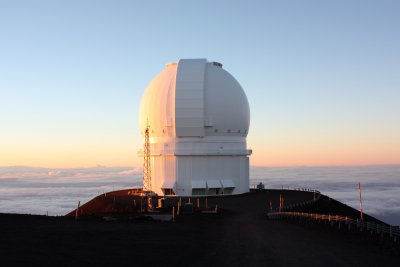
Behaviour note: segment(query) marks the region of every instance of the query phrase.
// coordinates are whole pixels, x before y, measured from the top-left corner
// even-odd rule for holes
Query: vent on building
[[[218,67],[222,68],[223,65],[221,63],[217,62],[212,62],[213,65]]]

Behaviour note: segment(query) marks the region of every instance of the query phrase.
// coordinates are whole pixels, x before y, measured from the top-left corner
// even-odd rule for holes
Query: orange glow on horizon
[[[295,142],[288,138],[283,139],[271,138],[264,140],[260,138],[248,138],[248,147],[253,150],[250,160],[250,166],[334,166],[365,165],[400,164],[400,140],[394,139],[379,140],[373,143],[366,139],[332,140],[299,140]],[[24,142],[2,142],[0,157],[0,166],[12,166],[21,165],[37,167],[62,168],[91,167],[98,165],[109,166],[141,166],[143,159],[136,154],[142,147],[142,139],[137,132],[135,139],[130,135],[124,138],[113,137],[111,142],[104,142],[105,137],[92,138],[84,136],[79,140],[68,140],[64,141],[45,139],[31,139]]]
[[[253,150],[253,154],[250,159],[250,164],[254,166],[341,166],[366,165],[400,164],[400,149],[395,148],[400,146],[394,146],[389,143],[385,144],[375,144],[353,143],[349,142],[341,144],[333,142],[329,143],[315,144],[312,146],[306,143],[300,144],[286,143],[288,144],[257,144],[249,147],[257,147]]]
[[[33,149],[27,150],[15,149],[10,153],[0,155],[0,166],[13,166],[20,165],[38,167],[61,168],[92,167],[97,165],[112,166],[142,166],[142,158],[137,156],[137,151],[142,147],[133,148],[122,146],[120,147],[105,147],[80,149],[74,148],[63,148],[56,151],[40,149]],[[311,148],[307,150],[291,148],[284,148],[278,149],[262,147],[253,150],[253,155],[250,156],[250,166],[269,166],[273,167],[284,166],[340,166],[363,165],[400,164],[400,151],[375,151],[376,153],[370,154],[365,150],[359,151],[355,150],[339,149],[323,149]]]

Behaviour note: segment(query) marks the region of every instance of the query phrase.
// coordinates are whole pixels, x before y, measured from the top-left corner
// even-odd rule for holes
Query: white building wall
[[[249,191],[249,171],[248,164],[249,158],[245,156],[168,156],[157,156],[153,157],[152,174],[152,183],[155,193],[162,195],[164,194],[162,190],[163,185],[173,185],[176,195],[187,196],[192,195],[192,181],[225,180],[230,180],[234,183],[235,187],[233,194],[237,194],[244,193]],[[221,190],[222,192],[222,183]]]

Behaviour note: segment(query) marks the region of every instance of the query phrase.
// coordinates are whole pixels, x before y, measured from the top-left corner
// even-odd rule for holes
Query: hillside
[[[127,191],[109,192],[105,197],[99,196],[81,206],[82,214],[77,222],[73,216],[54,217],[4,214],[0,216],[2,262],[6,262],[8,266],[24,265],[63,266],[85,266],[91,264],[99,266],[113,265],[120,266],[154,265],[167,266],[173,265],[200,266],[208,265],[215,266],[349,266],[396,266],[400,264],[400,258],[394,247],[386,241],[357,232],[340,231],[323,224],[307,224],[290,221],[268,220],[266,214],[270,200],[275,208],[279,205],[279,194],[285,195],[285,204],[296,203],[313,199],[313,192],[270,190],[265,192],[252,192],[244,195],[223,197],[208,197],[208,206],[220,206],[218,214],[205,214],[197,213],[177,216],[175,223],[138,220],[130,220],[125,216],[115,221],[105,221],[93,215],[97,214],[115,215],[119,211],[128,215],[135,196],[127,195]],[[328,200],[334,206],[336,201]],[[191,202],[198,202],[192,198]]]

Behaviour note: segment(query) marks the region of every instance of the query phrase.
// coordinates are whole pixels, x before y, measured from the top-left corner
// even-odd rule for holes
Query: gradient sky
[[[152,78],[164,68],[165,63],[184,58],[205,58],[223,63],[225,69],[237,78],[247,94],[251,109],[251,125],[248,142],[254,153],[250,160],[252,165],[278,166],[283,165],[341,165],[400,164],[400,1],[297,1],[141,1],[2,1],[0,6],[0,166],[23,165],[50,167],[84,167],[97,165],[116,166],[141,165],[141,160],[136,154],[142,143],[138,128],[138,111],[141,95]]]

